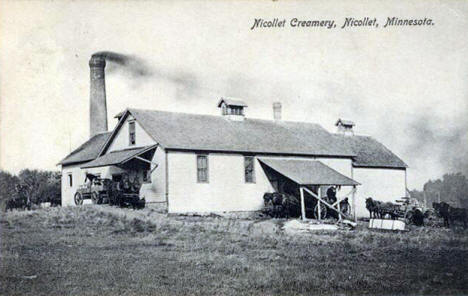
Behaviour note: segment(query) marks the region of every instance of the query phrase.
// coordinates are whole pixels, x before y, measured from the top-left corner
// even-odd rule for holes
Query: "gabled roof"
[[[335,137],[340,138],[345,141],[346,145],[353,150],[356,155],[353,161],[353,166],[357,167],[392,168],[396,168],[403,169],[408,167],[406,163],[404,162],[390,150],[382,144],[371,137],[367,136],[358,136],[360,135],[351,136],[335,135]]]
[[[232,98],[221,98],[217,105],[219,108],[224,101],[226,105],[230,106],[234,106],[247,107],[247,104],[241,100]]]
[[[94,136],[73,151],[61,161],[57,164],[67,165],[86,162],[94,159],[98,156],[101,149],[111,134],[111,132],[104,132],[106,133],[101,133]]]
[[[287,177],[300,185],[341,185],[346,186],[359,185],[361,184],[331,168],[319,161],[282,158],[270,158],[260,157],[259,160],[263,163],[279,173]]]
[[[171,149],[216,151],[261,153],[270,154],[283,154],[352,157],[355,153],[346,146],[341,139],[335,137],[319,125],[312,123],[253,119],[247,118],[242,121],[235,121],[219,116],[204,115],[147,110],[135,109],[129,109],[121,119],[120,125],[130,113],[147,133],[164,148]],[[100,155],[104,153],[112,140],[112,136],[107,142]]]
[[[340,120],[339,118],[335,124],[335,126],[339,126],[337,125],[342,124],[344,126],[351,126],[351,127],[355,125],[355,123],[354,122],[349,120],[345,120],[340,118]]]

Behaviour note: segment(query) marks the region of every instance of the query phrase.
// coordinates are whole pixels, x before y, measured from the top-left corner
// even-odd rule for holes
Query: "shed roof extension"
[[[361,184],[352,179],[347,177],[319,161],[298,159],[276,158],[266,158],[262,157],[258,159],[266,165],[283,175],[289,178],[300,185],[337,185],[350,186],[359,185]]]
[[[147,110],[135,109],[128,109],[128,114],[132,115],[152,138],[164,148],[171,149],[215,151],[280,154],[351,157],[356,154],[339,138],[335,137],[317,124],[305,122],[277,121],[246,118],[242,121],[235,121],[219,116],[204,115]],[[100,154],[102,155],[112,140],[112,136]],[[126,120],[122,117],[121,121]]]
[[[106,166],[115,165],[119,165],[124,163],[130,160],[135,157],[140,155],[148,151],[157,147],[157,145],[151,145],[153,146],[140,147],[121,150],[113,151],[84,164],[81,168],[89,168]]]
[[[101,149],[111,134],[111,132],[107,132],[105,133],[101,133],[94,136],[73,151],[57,164],[65,165],[69,165],[73,164],[86,162],[94,159],[98,156]]]

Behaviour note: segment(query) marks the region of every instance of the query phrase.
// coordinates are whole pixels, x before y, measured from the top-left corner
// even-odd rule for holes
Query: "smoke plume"
[[[168,82],[174,86],[176,90],[176,98],[190,98],[196,95],[199,90],[199,84],[195,75],[186,71],[174,70],[165,70],[154,66],[148,63],[143,59],[134,55],[129,55],[108,51],[102,51],[93,54],[93,56],[98,55],[104,57],[107,63],[106,68],[106,74],[120,73],[129,76],[131,85],[135,87],[139,86],[143,82],[159,83],[164,81]]]
[[[104,57],[107,63],[107,73],[112,73],[120,69],[123,70],[132,76],[137,78],[151,76],[152,72],[150,68],[145,61],[133,55],[126,55],[109,51],[103,51],[92,54],[95,56],[99,56]]]

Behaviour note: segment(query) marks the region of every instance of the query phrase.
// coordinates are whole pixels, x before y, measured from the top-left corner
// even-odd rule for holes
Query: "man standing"
[[[327,195],[328,200],[331,205],[337,201],[336,194],[336,187],[334,186],[332,186],[328,188],[326,193]]]

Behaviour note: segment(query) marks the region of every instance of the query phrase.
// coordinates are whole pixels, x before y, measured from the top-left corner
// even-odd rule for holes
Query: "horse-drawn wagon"
[[[410,197],[404,197],[397,199],[395,203],[391,202],[383,202],[373,199],[370,197],[366,199],[366,207],[369,211],[370,215],[370,219],[384,219],[389,216],[393,220],[397,219],[402,220],[407,224],[414,224],[420,226],[424,224],[424,213],[422,208],[421,208],[416,200]]]

